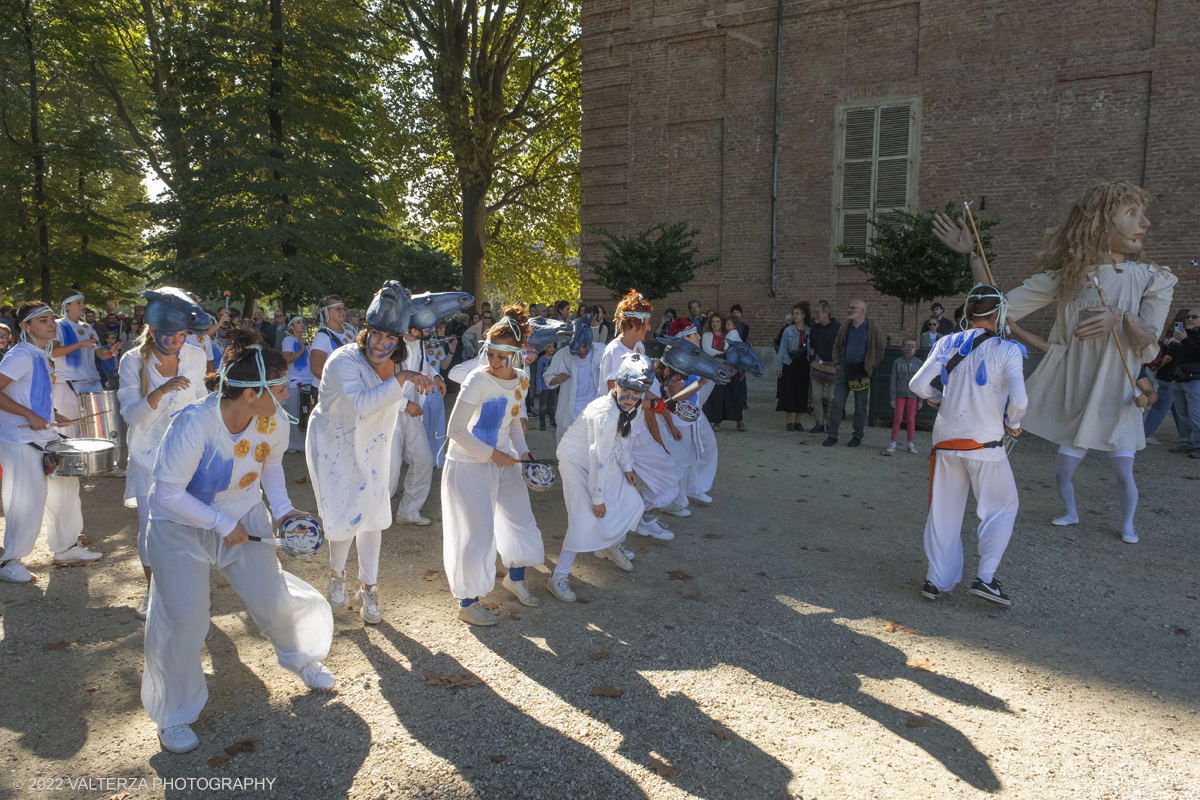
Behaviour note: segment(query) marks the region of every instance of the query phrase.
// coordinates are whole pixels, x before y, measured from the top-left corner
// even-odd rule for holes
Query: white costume
[[[150,513],[148,498],[154,478],[154,466],[164,437],[173,417],[181,410],[204,397],[207,392],[204,382],[207,358],[203,350],[185,345],[179,352],[178,375],[191,381],[188,388],[166,393],[160,400],[157,408],[152,408],[142,393],[142,357],[136,348],[122,355],[119,367],[120,385],[118,396],[120,412],[127,426],[127,446],[129,454],[124,497],[125,506],[137,508],[139,521],[138,550],[143,566],[149,565],[147,536]],[[171,379],[161,375],[157,368],[160,361],[156,353],[152,353],[148,373],[151,392]]]
[[[45,519],[48,546],[54,553],[61,553],[74,546],[83,527],[78,478],[44,475],[41,447],[59,439],[53,427],[40,431],[17,427],[28,424],[25,418],[0,410],[0,466],[3,470],[3,479],[0,483],[5,513],[4,561],[23,559],[32,552]],[[0,374],[12,380],[3,391],[8,397],[49,421],[53,422],[52,389],[53,376],[49,360],[44,351],[27,342],[20,342],[11,348],[0,363]]]
[[[306,441],[306,460],[330,549],[332,570],[342,572],[351,541],[358,537],[359,580],[368,586],[376,583],[382,530],[392,525],[387,479],[392,468],[392,441],[406,388],[393,378],[382,381],[358,346],[338,348],[325,365],[324,379],[317,405],[310,417]]]
[[[1121,323],[1114,328],[1121,343],[1120,351],[1110,335],[1085,341],[1075,338],[1073,331],[1080,322],[1092,316],[1082,310],[1102,304],[1095,288],[1088,285],[1073,299],[1058,302],[1055,323],[1048,338],[1051,348],[1028,380],[1030,411],[1025,426],[1029,431],[1062,446],[1110,451],[1136,451],[1145,448],[1142,411],[1133,405],[1132,390],[1121,363],[1123,354],[1135,378],[1142,363],[1150,363],[1159,352],[1156,340],[1141,350],[1132,350]],[[1177,278],[1167,268],[1141,263],[1126,262],[1116,267],[1105,265],[1095,269],[1109,305],[1138,316],[1153,332],[1163,331]],[[1007,294],[1009,319],[1018,320],[1054,301],[1060,274],[1056,271],[1036,274]]]
[[[272,520],[261,499],[264,488],[276,518],[292,510],[280,461],[287,444],[287,419],[281,414],[254,418],[243,432],[233,435],[223,423],[218,394],[211,395],[181,411],[170,424],[154,468],[155,480],[150,495],[151,518],[148,545],[154,577],[145,636],[145,660],[141,696],[146,711],[160,728],[195,722],[208,696],[200,653],[209,624],[210,567],[215,567],[242,599],[261,632],[272,641],[280,666],[297,673],[327,655],[334,633],[331,608],[317,590],[281,569],[273,543]],[[250,535],[264,539],[226,548],[222,540],[240,521]]]
[[[938,449],[937,444],[970,439],[979,444],[1002,443],[1005,426],[1019,428],[1028,405],[1023,376],[1023,349],[1018,343],[992,338],[973,348],[949,375],[947,384],[941,393],[930,384],[966,339],[984,334],[984,330],[977,328],[939,339],[921,369],[910,380],[909,388],[920,397],[941,404],[935,423],[931,501],[924,533],[925,548],[929,563],[927,579],[940,591],[948,591],[961,580],[963,567],[962,522],[969,490],[977,498],[979,567],[978,578],[990,585],[1010,538],[1018,507],[1018,497],[1014,478],[1003,444],[985,449]]]
[[[447,442],[445,434],[446,423],[445,406],[445,395],[436,389],[425,395],[422,419],[432,455],[434,468],[439,469],[444,466]],[[432,377],[441,375],[440,365],[447,355],[445,347],[440,345],[426,348],[427,374]]]
[[[447,434],[450,441],[441,486],[444,561],[451,592],[456,599],[467,600],[484,596],[494,588],[496,555],[500,553],[506,568],[519,568],[541,564],[545,561],[542,537],[531,508],[526,485],[518,466],[499,468],[490,460],[494,448],[519,459],[527,450],[520,422],[528,377],[501,381],[483,369],[474,369],[463,382],[449,420]]]
[[[304,353],[288,365],[288,397],[284,404],[285,410],[293,417],[300,419],[301,388],[309,392],[315,381],[311,368],[310,349],[289,333],[283,340],[280,351],[291,354],[304,349]],[[290,425],[289,450],[305,450],[305,431],[300,429],[298,425]]]
[[[673,457],[656,442],[643,422],[634,436],[633,451],[634,473],[644,482],[642,493],[646,513],[672,503],[679,493],[679,482]],[[607,345],[601,360],[600,375],[601,386],[607,391],[607,381],[614,380],[623,355],[634,352],[644,353],[644,344],[638,341],[634,349],[626,348],[618,336]],[[660,420],[659,431],[665,443],[671,436],[664,423]],[[644,407],[639,417],[648,412]]]
[[[595,345],[590,345],[587,358],[581,359],[564,347],[556,352],[545,372],[544,379],[547,385],[553,379],[565,374],[569,376],[567,380],[557,385],[559,393],[555,411],[556,441],[561,442],[574,419],[598,396],[607,394],[607,384],[601,381],[601,356],[597,353]]]
[[[340,334],[333,331],[329,328],[322,326],[314,337],[310,347],[310,352],[324,352],[328,360],[337,349],[354,342],[354,337],[344,332]],[[322,384],[322,380],[317,378],[314,373],[313,387],[319,389]],[[329,364],[326,360],[326,369]]]
[[[207,335],[197,335],[189,333],[185,335],[185,344],[190,345],[202,351],[205,357],[205,365],[207,373],[207,362],[212,361],[214,370],[219,368],[219,356],[215,348],[214,338]],[[135,342],[131,342],[130,344],[131,348]]]
[[[83,347],[65,355],[54,358],[54,373],[53,398],[55,410],[67,419],[77,419],[80,415],[79,394],[104,391],[96,365],[95,348]],[[56,341],[64,347],[88,339],[100,345],[94,328],[84,322],[73,322],[64,317],[57,321]],[[56,429],[67,438],[78,438],[80,434],[78,424]]]
[[[643,503],[636,489],[626,480],[625,473],[632,470],[632,442],[639,426],[644,428],[644,411],[639,411],[627,438],[619,435],[620,409],[611,395],[606,393],[589,404],[558,445],[559,470],[568,516],[568,527],[562,549],[574,553],[602,550],[618,544],[635,528],[643,510]],[[605,504],[605,517],[597,518],[593,512],[593,505]]]
[[[389,476],[389,496],[394,495],[398,487],[402,463],[406,460],[409,464],[404,483],[404,493],[397,507],[397,517],[410,520],[417,517],[428,496],[432,482],[433,457],[423,419],[424,407],[428,396],[419,394],[413,384],[407,382],[403,387],[404,401],[400,405],[400,410],[391,442],[392,448]],[[404,343],[406,354],[400,368],[433,377],[439,373],[430,370],[424,354],[423,341],[409,341],[406,337]],[[413,417],[406,410],[409,401],[422,408],[422,416]],[[430,394],[441,400],[441,394],[434,392]]]
[[[710,491],[714,483],[718,464],[718,454],[717,441],[711,426],[703,414],[703,405],[714,390],[715,384],[709,380],[690,400],[701,410],[701,415],[695,424],[690,429],[692,452],[692,461],[689,467],[686,480],[686,493],[690,496],[706,494]]]

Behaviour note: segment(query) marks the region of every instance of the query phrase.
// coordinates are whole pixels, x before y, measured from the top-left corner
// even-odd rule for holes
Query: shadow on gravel
[[[496,790],[501,797],[520,796],[523,779],[554,796],[565,797],[572,791],[562,784],[577,776],[585,780],[583,791],[604,798],[645,798],[645,793],[630,778],[595,751],[556,730],[542,724],[483,684],[465,691],[425,686],[425,671],[455,674],[469,671],[450,655],[430,652],[426,647],[402,634],[386,620],[371,629],[384,637],[414,666],[411,671],[370,641],[365,631],[346,635],[359,647],[380,679],[379,689],[408,733],[433,753],[451,763],[477,793],[489,795]],[[428,705],[405,700],[421,690],[445,693],[435,704],[437,721],[414,716],[414,707]],[[499,742],[515,735],[524,743],[520,749]],[[542,762],[548,758],[557,763],[554,772],[544,772]],[[507,757],[499,766],[490,760],[491,756],[503,753]],[[525,783],[525,791],[534,788]]]

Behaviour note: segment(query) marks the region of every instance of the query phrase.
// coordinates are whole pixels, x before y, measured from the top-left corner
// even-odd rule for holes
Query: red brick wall
[[[1180,276],[1174,307],[1200,304],[1200,235],[1195,224],[1200,198],[1200,4],[1193,0],[1088,0],[1067,4],[1040,0],[788,1],[784,8],[778,231],[778,294],[770,297],[771,174],[777,6],[768,0],[583,0],[583,299],[612,306],[610,292],[593,284],[588,263],[603,257],[587,227],[603,227],[621,235],[684,218],[702,231],[696,242],[703,257],[718,256],[679,296],[656,302],[656,311],[698,297],[706,309],[741,302],[756,344],[767,344],[795,300],[829,299],[839,317],[854,296],[868,300],[869,314],[895,336],[901,334],[899,302],[876,295],[855,267],[837,264],[832,239],[836,112],[839,104],[871,98],[918,97],[921,111],[916,177],[920,210],[986,196],[984,216],[1002,221],[993,231],[996,279],[1006,289],[1029,275],[1045,229],[1059,223],[1073,199],[1097,180],[1131,179],[1155,195],[1145,253]],[[907,310],[905,334],[928,315]]]

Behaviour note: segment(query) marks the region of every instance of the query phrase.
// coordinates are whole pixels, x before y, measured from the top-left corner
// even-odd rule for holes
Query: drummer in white
[[[79,394],[104,391],[94,359],[107,360],[118,355],[120,348],[119,343],[110,350],[100,345],[95,329],[84,321],[86,308],[84,295],[74,290],[70,290],[61,296],[62,318],[58,320],[53,351],[55,380],[52,393],[56,412],[61,416],[60,422],[77,419],[80,415]],[[61,430],[62,434],[70,438],[79,437],[78,426],[72,425]]]
[[[47,475],[43,468],[43,446],[60,438],[49,425],[53,412],[51,389],[53,375],[47,351],[53,342],[56,331],[52,312],[45,303],[32,302],[23,304],[14,317],[21,332],[18,344],[10,349],[0,364],[0,465],[5,476],[0,483],[5,511],[4,560],[0,562],[0,580],[17,583],[29,583],[34,578],[21,561],[32,552],[45,517],[48,545],[55,554],[56,564],[99,559],[102,555],[86,550],[78,540],[83,526],[80,507],[78,478]]]
[[[404,334],[404,357],[399,369],[424,374],[432,380],[435,391],[421,396],[411,384],[404,387],[405,402],[398,417],[393,444],[389,488],[393,495],[398,487],[402,463],[407,460],[409,464],[403,487],[403,495],[398,505],[395,517],[395,524],[425,526],[431,525],[431,520],[420,513],[430,491],[433,468],[433,455],[423,420],[426,404],[443,402],[446,386],[439,373],[425,358],[424,344],[432,336],[437,320],[423,328],[413,315]]]
[[[309,415],[312,407],[312,390],[314,378],[311,368],[311,355],[310,348],[305,338],[305,323],[303,317],[296,315],[288,323],[288,334],[283,338],[280,349],[288,366],[288,378],[289,396],[285,406],[289,414],[297,419],[297,423],[290,426],[289,453],[302,452],[305,448],[305,437]]]

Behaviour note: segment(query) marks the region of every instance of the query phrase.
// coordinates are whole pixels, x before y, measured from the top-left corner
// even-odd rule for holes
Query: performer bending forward
[[[1008,294],[1009,316],[1016,321],[1053,302],[1058,308],[1049,338],[1050,350],[1029,380],[1031,411],[1026,423],[1028,430],[1059,445],[1055,480],[1067,511],[1054,525],[1078,524],[1072,477],[1089,448],[1108,452],[1123,512],[1122,540],[1133,544],[1139,540],[1132,524],[1138,496],[1133,474],[1134,453],[1145,447],[1143,423],[1126,370],[1135,377],[1142,363],[1150,363],[1158,353],[1157,336],[1164,326],[1177,279],[1167,268],[1132,260],[1142,253],[1144,236],[1150,224],[1144,213],[1152,197],[1145,190],[1126,182],[1097,184],[1072,206],[1064,223],[1051,233],[1040,262],[1042,270]],[[960,253],[972,252],[972,232],[940,215],[935,219],[935,232],[945,244]],[[972,269],[978,282],[986,282],[986,269],[979,255],[972,254]],[[1103,290],[1106,306],[1093,281]]]
[[[1003,326],[1004,307],[1002,294],[992,286],[976,285],[965,303],[965,314],[973,329],[939,339],[923,366],[910,381],[909,388],[939,410],[933,433],[930,506],[923,538],[930,567],[921,593],[932,601],[951,589],[962,579],[963,561],[961,527],[969,490],[977,498],[979,568],[970,593],[1005,606],[1012,604],[994,576],[1011,536],[1018,507],[1018,494],[1002,440],[1005,432],[1017,437],[1028,404],[1023,377],[1024,347],[996,337],[997,326]],[[944,386],[940,392],[930,384],[939,376]]]
[[[432,382],[422,374],[397,369],[406,355],[401,339],[406,319],[407,293],[399,283],[390,280],[375,296],[366,315],[366,325],[353,345],[337,348],[326,363],[317,405],[311,414],[306,439],[306,458],[330,550],[329,604],[341,610],[349,606],[344,571],[351,544],[357,540],[360,615],[367,624],[376,624],[383,620],[376,590],[382,530],[391,526],[389,479],[394,455],[392,444],[407,382],[423,392],[432,388]]]
[[[549,584],[549,591],[559,599],[570,602],[577,598],[568,585],[568,576],[575,557],[579,552],[593,551],[628,571],[634,568],[620,546],[627,533],[636,527],[643,509],[642,499],[634,487],[632,467],[632,429],[645,424],[637,412],[644,394],[655,380],[652,366],[645,354],[633,353],[624,356],[615,378],[616,388],[589,403],[563,437],[557,449],[568,518],[568,527],[559,561]]]
[[[281,463],[288,441],[288,419],[279,404],[287,395],[287,366],[279,352],[263,348],[261,335],[254,331],[231,331],[220,373],[208,376],[213,395],[180,411],[168,428],[154,468],[155,481],[150,491],[149,557],[154,577],[144,642],[145,656],[141,698],[165,749],[177,753],[190,751],[200,743],[189,725],[197,720],[208,698],[200,651],[209,627],[209,569],[214,566],[244,601],[259,630],[271,640],[280,666],[299,674],[310,688],[331,689],[335,679],[322,663],[332,642],[333,620],[329,605],[316,589],[281,569],[275,550],[271,518],[261,499],[264,489],[279,524],[303,513],[292,508]]]
[[[486,368],[473,370],[463,381],[448,423],[447,436],[450,441],[441,485],[444,560],[450,589],[459,602],[458,618],[475,625],[494,625],[499,619],[476,602],[494,588],[496,555],[498,549],[508,570],[502,584],[526,606],[539,605],[525,584],[525,568],[545,562],[542,537],[533,514],[520,467],[521,461],[530,458],[519,417],[530,385],[528,377],[514,368],[521,361],[528,332],[526,315],[522,306],[506,307],[503,318],[489,329],[482,347],[486,353]]]

